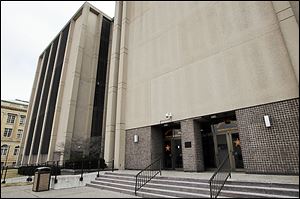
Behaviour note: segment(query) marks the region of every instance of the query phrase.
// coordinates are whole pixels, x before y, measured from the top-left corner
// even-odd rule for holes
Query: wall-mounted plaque
[[[191,142],[185,142],[185,148],[191,148]]]

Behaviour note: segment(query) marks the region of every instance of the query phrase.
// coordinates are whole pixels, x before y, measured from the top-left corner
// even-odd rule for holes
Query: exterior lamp
[[[138,135],[134,135],[134,143],[138,143]]]
[[[265,115],[264,118],[265,126],[267,127],[271,127],[270,120],[268,115]]]

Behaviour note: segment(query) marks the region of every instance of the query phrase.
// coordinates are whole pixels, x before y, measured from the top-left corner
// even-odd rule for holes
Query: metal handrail
[[[225,163],[229,160],[229,153],[226,158],[225,158],[221,164],[214,173],[213,176],[209,179],[210,193],[210,198],[214,198],[213,197],[217,198],[217,197],[221,191],[229,176],[231,179],[231,171],[230,167],[227,174],[227,170],[223,167],[225,167]],[[223,173],[221,172],[225,171],[225,175],[222,176]],[[221,177],[218,179],[219,175]]]
[[[135,179],[135,194],[136,196],[136,192],[140,189],[153,178],[154,178],[159,172],[161,176],[161,157],[158,158],[148,166],[136,174]],[[159,162],[159,169],[156,169],[153,167],[155,163],[156,163]],[[143,175],[141,174],[146,173]]]

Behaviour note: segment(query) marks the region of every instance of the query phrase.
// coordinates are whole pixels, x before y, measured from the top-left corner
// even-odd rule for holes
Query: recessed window
[[[5,128],[3,136],[6,137],[11,137],[12,131],[12,129],[10,128]]]
[[[17,138],[17,139],[21,139],[22,138],[23,130],[22,129],[18,129]]]
[[[8,145],[2,145],[1,148],[1,155],[6,155],[8,151]]]
[[[15,120],[16,116],[17,115],[9,114],[8,113],[7,122],[9,124],[13,124]]]
[[[17,146],[16,146],[14,150],[13,156],[14,154],[15,156],[18,155],[19,151],[19,148],[21,147]]]
[[[25,123],[26,116],[22,115],[21,114],[20,119],[19,125],[24,125]]]

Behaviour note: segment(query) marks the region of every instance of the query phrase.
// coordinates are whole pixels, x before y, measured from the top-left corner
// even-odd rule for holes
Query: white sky
[[[83,4],[86,1],[1,1],[1,100],[12,100],[17,99],[29,101],[35,73],[38,57],[42,52],[67,23],[75,13]],[[115,5],[115,1],[87,1],[109,16],[114,18]]]

